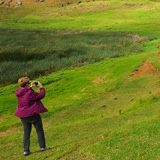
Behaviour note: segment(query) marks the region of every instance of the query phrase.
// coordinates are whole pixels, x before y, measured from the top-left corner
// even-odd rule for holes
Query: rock
[[[79,1],[77,4],[77,5],[83,2]]]
[[[22,2],[18,2],[13,6],[16,8],[20,7],[22,4]]]
[[[21,4],[22,6],[22,2],[17,2],[16,4],[20,6]]]
[[[71,4],[68,0],[67,3],[67,5],[70,5]]]
[[[9,3],[4,6],[6,7],[10,7],[10,3],[8,2]]]
[[[103,108],[104,108],[107,106],[105,105],[100,106]]]
[[[19,7],[19,5],[15,4],[14,7]]]
[[[0,1],[0,5],[2,5],[4,2],[5,1]]]
[[[12,7],[17,8],[19,7],[19,6],[17,4]]]

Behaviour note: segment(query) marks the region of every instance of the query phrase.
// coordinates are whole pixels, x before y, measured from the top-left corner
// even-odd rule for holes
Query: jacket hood
[[[17,97],[24,96],[29,90],[29,88],[23,88],[21,89],[17,89],[15,93]]]

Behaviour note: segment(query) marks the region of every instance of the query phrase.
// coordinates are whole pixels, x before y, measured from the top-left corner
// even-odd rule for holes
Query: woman
[[[31,86],[28,85],[30,84],[29,81],[30,81],[28,77],[23,77],[19,79],[18,82],[21,87],[21,89],[17,89],[15,94],[16,94],[18,101],[18,106],[15,115],[21,119],[24,129],[23,143],[24,147],[24,155],[26,156],[30,154],[29,145],[30,147],[30,135],[32,127],[32,123],[36,129],[37,134],[39,143],[42,152],[49,149],[49,147],[46,147],[45,142],[44,132],[43,130],[42,121],[40,115],[40,113],[46,112],[48,111],[43,105],[40,100],[45,97],[45,90],[40,82],[38,82],[37,86],[40,87],[40,93],[34,92],[35,91],[31,88],[34,86],[35,86],[35,81],[31,83]]]

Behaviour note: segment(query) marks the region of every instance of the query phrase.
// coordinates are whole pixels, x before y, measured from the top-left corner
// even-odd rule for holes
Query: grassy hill
[[[66,57],[65,53],[73,55],[79,58],[76,53],[85,53],[82,57],[88,56],[96,49],[90,60],[80,65],[67,65],[65,67],[58,68],[56,72],[49,72],[37,74],[39,77],[34,80],[42,82],[46,91],[46,96],[42,101],[49,112],[41,115],[43,120],[47,146],[51,147],[51,149],[40,154],[36,133],[34,127],[31,136],[31,155],[24,158],[29,160],[38,159],[46,159],[52,160],[56,159],[91,160],[160,160],[160,120],[160,108],[159,81],[160,60],[157,56],[158,49],[155,48],[155,44],[159,44],[160,39],[159,23],[158,19],[160,2],[157,0],[152,1],[146,0],[141,1],[135,0],[125,0],[121,1],[117,0],[83,2],[77,5],[77,1],[73,1],[69,6],[65,0],[63,8],[60,2],[47,0],[43,3],[36,3],[22,0],[22,6],[18,8],[8,7],[7,9],[4,5],[0,6],[0,43],[0,67],[1,79],[4,78],[3,84],[7,81],[10,74],[10,79],[5,85],[0,87],[0,158],[10,160],[14,159],[19,160],[24,159],[23,154],[23,146],[22,142],[23,134],[23,128],[20,120],[14,116],[17,105],[17,100],[15,94],[15,90],[20,87],[13,80],[12,84],[7,85],[7,83],[16,77],[12,76],[13,71],[18,70],[20,64],[23,68],[26,64],[32,68],[37,67],[39,62],[48,56],[47,63],[54,60],[54,56],[59,56]],[[53,58],[49,52],[55,50]],[[51,48],[53,42],[58,44]],[[64,48],[68,48],[68,52],[64,52]],[[138,71],[140,76],[136,77]],[[75,39],[78,41],[75,46]],[[101,58],[96,59],[96,55]],[[38,88],[33,88],[38,92]],[[123,41],[120,41],[122,35]],[[62,50],[58,52],[57,48]],[[41,59],[35,58],[40,56]],[[157,73],[153,73],[156,69]],[[21,73],[21,75],[29,73]],[[14,69],[13,64],[16,64]]]
[[[76,0],[72,3],[63,7],[59,4],[54,4],[58,2],[62,3],[67,1],[47,1],[43,3],[38,3],[22,0],[23,4],[22,7],[16,8],[11,7],[7,8],[3,6],[5,5],[0,6],[1,11],[0,20],[0,27],[31,28],[51,29],[55,29],[83,30],[92,30],[115,31],[126,31],[130,32],[139,33],[143,35],[149,35],[159,37],[159,25],[158,16],[160,12],[160,5],[159,1],[141,0],[127,0],[119,1],[121,0],[92,1],[88,2],[84,1],[78,5]]]
[[[79,67],[65,69],[37,79],[43,83],[46,90],[46,97],[43,101],[44,105],[50,110],[47,114],[42,114],[46,137],[47,145],[51,147],[51,150],[47,151],[42,154],[38,152],[39,148],[37,142],[36,134],[34,128],[31,137],[31,147],[32,153],[29,157],[29,159],[112,159],[159,159],[159,124],[159,114],[160,110],[158,106],[160,102],[159,91],[159,74],[145,74],[138,78],[134,78],[133,71],[137,70],[139,66],[143,65],[144,61],[152,62],[152,64],[160,62],[155,53],[142,53],[140,54],[117,58],[108,58],[103,61]],[[18,85],[12,85],[1,88],[1,94],[0,98],[2,111],[0,128],[1,130],[1,155],[2,159],[23,159],[22,155],[23,149],[22,145],[23,129],[20,120],[14,117],[14,113],[17,103],[14,93]]]

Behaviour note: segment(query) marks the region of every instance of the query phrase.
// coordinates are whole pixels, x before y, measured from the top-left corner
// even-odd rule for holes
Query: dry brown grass
[[[92,81],[95,85],[95,86],[107,83],[108,82],[107,77],[108,76],[100,76],[102,77],[97,77],[93,80]]]

